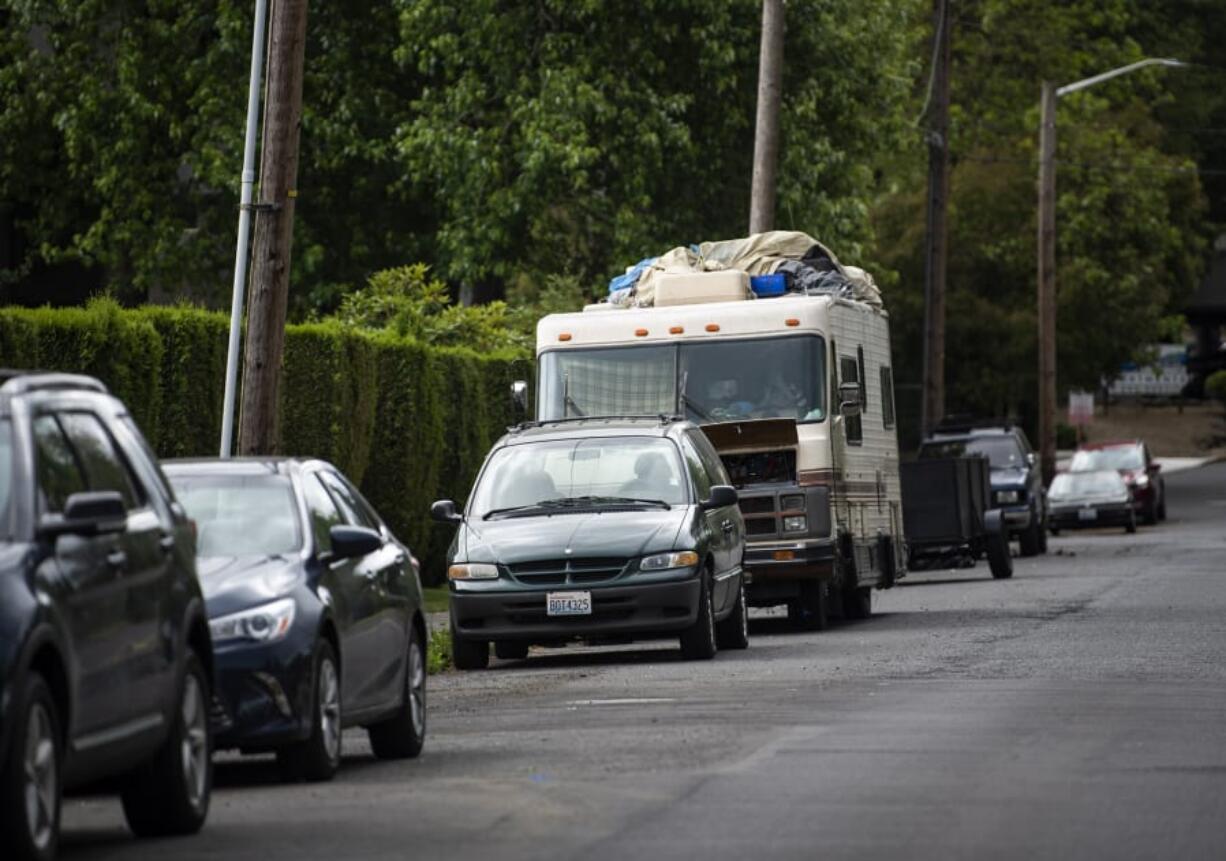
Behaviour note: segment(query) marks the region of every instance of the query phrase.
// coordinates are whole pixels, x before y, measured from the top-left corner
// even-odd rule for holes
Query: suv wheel
[[[320,640],[315,649],[312,688],[312,718],[310,734],[306,740],[277,750],[277,763],[283,778],[290,781],[327,781],[334,776],[340,765],[342,741],[342,703],[340,679],[335,651],[327,640]]]
[[[1007,579],[1013,576],[1013,567],[1008,538],[1005,533],[987,535],[985,549],[992,577],[996,579]]]
[[[1030,525],[1023,532],[1019,533],[1020,556],[1025,557],[1032,557],[1038,555],[1041,551],[1041,540],[1042,526],[1037,517],[1032,513]]]
[[[708,660],[715,656],[717,648],[715,625],[711,596],[711,586],[709,572],[704,571],[701,576],[699,601],[697,617],[693,625],[680,634],[680,646],[683,657],[690,660]]]
[[[157,836],[195,833],[203,826],[208,812],[212,780],[212,748],[209,721],[209,687],[203,666],[198,656],[192,651],[188,657],[170,732],[161,748],[152,759],[130,775],[122,792],[123,809],[129,826],[137,836]]]
[[[824,631],[829,627],[828,604],[828,584],[823,581],[805,581],[800,584],[800,598],[788,603],[788,618],[792,625],[802,630],[815,631]]]
[[[745,649],[749,645],[747,604],[745,593],[744,577],[740,581],[737,599],[732,611],[727,618],[717,624],[716,629],[717,649]]]
[[[480,670],[488,667],[490,654],[489,642],[484,640],[471,640],[463,638],[457,633],[453,622],[451,629],[452,660],[455,667],[460,670]]]
[[[393,718],[367,728],[373,754],[379,759],[395,759],[412,758],[418,756],[424,745],[426,730],[426,665],[424,648],[416,625],[412,625],[407,655],[404,698],[401,708]]]
[[[21,698],[13,713],[16,718],[10,753],[0,777],[0,830],[18,861],[47,861],[55,856],[58,840],[61,794],[62,745],[57,708],[46,684],[39,674],[31,672],[26,679]]]

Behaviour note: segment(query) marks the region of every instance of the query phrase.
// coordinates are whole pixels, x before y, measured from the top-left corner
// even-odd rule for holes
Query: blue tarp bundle
[[[616,277],[611,280],[609,286],[609,292],[613,293],[619,290],[634,287],[642,273],[659,258],[651,257],[640,261],[624,274]]]

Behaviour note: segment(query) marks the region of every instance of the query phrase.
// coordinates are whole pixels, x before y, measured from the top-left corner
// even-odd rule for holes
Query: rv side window
[[[895,410],[891,368],[883,365],[880,369],[881,392],[883,412],[883,427],[887,429],[894,427],[895,421]]]
[[[844,416],[844,425],[847,443],[853,445],[859,445],[862,441],[862,415]],[[859,367],[856,357],[842,356],[840,360],[840,383],[855,382],[860,384]]]
[[[863,347],[858,345],[857,349],[858,367],[858,380],[860,384],[860,392],[862,408],[862,412],[868,412],[867,383],[867,378]]]

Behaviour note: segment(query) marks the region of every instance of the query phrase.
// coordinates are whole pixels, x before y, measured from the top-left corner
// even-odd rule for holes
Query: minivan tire
[[[405,674],[404,699],[400,708],[393,717],[368,727],[368,734],[373,754],[380,759],[399,759],[414,758],[419,755],[424,745],[426,730],[426,683],[427,677],[426,656],[417,625],[413,623],[407,648]]]
[[[63,744],[58,709],[46,683],[37,672],[29,672],[12,713],[14,724],[7,761],[0,773],[0,832],[8,842],[15,861],[48,861],[55,857],[58,842],[62,791]],[[37,824],[30,822],[26,802],[28,782],[27,769],[31,728],[34,723],[41,739],[34,754],[37,759],[46,758],[44,776],[50,782],[38,793],[42,804],[42,814],[48,821]]]
[[[316,645],[312,661],[311,712],[310,733],[306,739],[277,749],[276,754],[278,768],[283,779],[289,782],[318,782],[331,780],[339,768],[341,759],[343,724],[341,677],[336,653],[329,641],[321,638]]]
[[[125,782],[121,797],[125,817],[130,828],[137,836],[146,837],[191,834],[199,831],[207,818],[212,784],[212,740],[209,717],[211,697],[207,676],[200,658],[193,652],[189,652],[169,732],[162,746],[152,758],[129,775]]]
[[[461,637],[452,624],[451,631],[452,661],[457,670],[480,670],[488,667],[490,655],[489,641],[483,640],[472,640]]]
[[[717,623],[716,630],[717,649],[737,650],[747,648],[749,644],[748,627],[748,617],[744,578],[740,577],[737,599],[731,612],[723,621]]]
[[[695,623],[680,634],[680,646],[683,657],[688,660],[708,660],[713,658],[717,651],[716,634],[709,573],[704,571],[700,578],[699,601]]]

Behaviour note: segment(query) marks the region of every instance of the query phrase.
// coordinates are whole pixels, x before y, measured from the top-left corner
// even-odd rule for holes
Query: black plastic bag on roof
[[[822,270],[806,262],[789,260],[779,264],[775,272],[784,275],[788,292],[810,295],[829,294],[850,299],[854,297],[854,285],[836,269]]]

